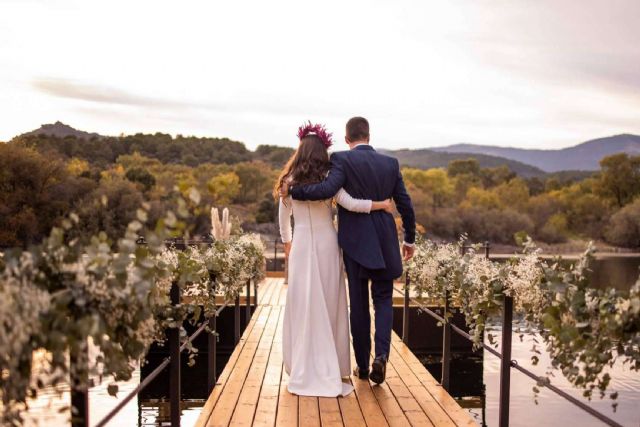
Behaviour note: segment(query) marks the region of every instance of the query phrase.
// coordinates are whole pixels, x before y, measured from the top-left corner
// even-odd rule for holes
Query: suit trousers
[[[383,280],[370,278],[368,270],[350,258],[347,254],[343,254],[345,268],[348,280],[348,285],[350,304],[350,324],[356,363],[361,370],[369,370],[371,347],[371,320],[369,304],[369,283],[371,279],[371,295],[373,302],[375,314],[375,331],[374,335],[375,347],[375,357],[382,357],[387,360],[390,350],[391,336],[393,320],[393,280]]]

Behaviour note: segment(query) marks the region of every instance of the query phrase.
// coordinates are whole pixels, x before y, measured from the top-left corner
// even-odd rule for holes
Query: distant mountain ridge
[[[504,165],[520,176],[527,178],[545,176],[546,172],[537,167],[514,160],[496,156],[481,154],[461,152],[457,153],[442,152],[431,149],[405,149],[403,150],[378,150],[381,152],[391,156],[397,158],[401,165],[421,169],[440,168],[447,167],[450,162],[454,160],[473,158],[477,159],[480,167],[485,168],[499,167]]]
[[[496,156],[531,165],[547,172],[555,172],[565,170],[599,170],[599,160],[606,156],[623,152],[633,155],[640,155],[640,136],[631,134],[618,135],[591,140],[572,147],[554,150],[528,149],[469,144],[457,144],[449,146],[431,148],[431,150],[443,153],[449,153]]]
[[[481,167],[494,167],[505,165],[520,176],[527,177],[540,177],[550,173],[562,171],[594,171],[599,169],[599,162],[603,157],[622,152],[640,156],[640,136],[631,134],[622,134],[588,141],[575,146],[556,150],[530,149],[469,144],[455,144],[449,146],[407,150],[380,150],[399,159],[401,165],[424,169],[439,167],[445,167],[453,160],[459,159],[476,158]],[[102,135],[78,130],[57,120],[54,124],[44,124],[36,130],[22,134],[21,136],[38,135],[49,135],[60,138],[71,136],[87,140],[109,138]],[[286,150],[280,155],[286,157],[290,151]]]
[[[54,124],[43,124],[38,129],[22,134],[23,135],[48,135],[60,138],[63,138],[68,136],[72,136],[83,139],[101,138],[105,138],[105,136],[95,133],[91,133],[78,130],[57,120]]]

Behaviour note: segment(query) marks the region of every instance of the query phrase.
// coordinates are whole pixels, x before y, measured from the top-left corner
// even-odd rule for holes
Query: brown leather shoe
[[[361,367],[355,367],[353,371],[353,375],[360,379],[364,379],[365,380],[369,378],[369,370],[365,370],[360,368]]]

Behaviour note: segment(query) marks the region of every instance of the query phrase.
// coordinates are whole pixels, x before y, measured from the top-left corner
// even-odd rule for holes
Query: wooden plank
[[[355,395],[358,401],[362,415],[368,427],[385,427],[389,425],[381,408],[372,390],[371,385],[369,380],[362,380],[353,376],[352,383],[354,385]],[[352,366],[356,366],[353,347],[351,353]]]
[[[281,284],[281,290],[277,304],[281,306],[284,306],[286,302],[286,297],[288,289],[288,285]]]
[[[392,339],[392,346],[396,351],[433,399],[443,410],[452,421],[458,426],[478,426],[470,414],[455,401],[449,394],[431,375],[408,347],[402,343],[400,339],[397,335],[393,334]]]
[[[276,422],[276,426],[287,427],[291,427],[298,426],[299,412],[299,396],[289,393],[287,386],[289,378],[284,369],[283,370],[280,386],[280,390],[278,402]]]
[[[260,393],[277,326],[280,316],[280,307],[273,307],[266,326],[253,359],[246,379],[243,386],[231,420],[231,425],[236,426],[250,426],[252,424]]]
[[[271,307],[264,307],[257,320],[253,332],[248,336],[247,341],[239,356],[237,363],[233,368],[224,390],[214,407],[206,425],[209,426],[227,426],[229,423],[245,381],[258,346],[268,320],[272,312]]]
[[[272,346],[258,401],[253,424],[255,426],[272,426],[275,424],[283,365],[282,342],[282,333],[284,314],[284,308],[280,313],[278,324]]]
[[[270,305],[278,305],[278,299],[281,291],[284,286],[282,282],[283,281],[277,281],[276,279],[272,279],[274,280],[274,289],[267,304]]]
[[[396,351],[391,351],[389,364],[394,367],[399,376],[421,407],[433,425],[440,427],[455,427],[455,424],[442,408],[433,398]]]
[[[404,345],[396,334],[392,332],[392,350],[387,368],[387,380],[381,385],[373,385],[367,380],[351,379],[355,392],[346,397],[335,398],[299,397],[287,391],[288,376],[284,370],[282,360],[282,332],[287,289],[282,279],[268,279],[260,286],[260,304],[204,407],[196,426],[226,426],[231,425],[246,426],[250,425],[267,426],[355,426],[381,427],[389,426],[464,427],[477,426],[471,416],[439,385],[409,348]]]
[[[321,426],[319,410],[319,403],[317,397],[303,396],[299,396],[298,400],[299,408],[299,415],[298,417],[300,426],[309,427],[319,427]]]
[[[342,420],[342,416],[340,411],[340,407],[338,402],[339,398],[333,397],[319,397],[318,399],[320,416],[321,420],[321,425],[324,427],[343,427],[344,425]]]
[[[273,294],[277,286],[277,280],[273,279],[266,279],[267,286],[265,288],[263,292],[261,292],[262,296],[258,299],[260,299],[260,304],[263,305],[270,305],[270,301]]]
[[[231,373],[247,340],[247,338],[252,332],[258,319],[260,316],[263,309],[263,306],[258,306],[244,332],[240,342],[236,347],[220,376],[217,379],[214,389],[203,407],[199,417],[196,422],[195,426],[202,426],[206,424],[215,406],[227,383]]]
[[[355,392],[345,397],[338,399],[343,422],[345,427],[358,427],[366,425],[365,419],[364,418]],[[349,383],[353,385],[353,382],[349,379]]]

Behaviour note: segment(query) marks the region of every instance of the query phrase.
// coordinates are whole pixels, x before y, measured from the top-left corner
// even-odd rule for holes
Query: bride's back
[[[292,208],[294,220],[294,225],[295,229],[302,228],[308,228],[312,227],[316,229],[328,227],[334,228],[331,201],[327,200],[319,201],[302,201],[294,200],[290,198],[287,202],[292,203]]]

